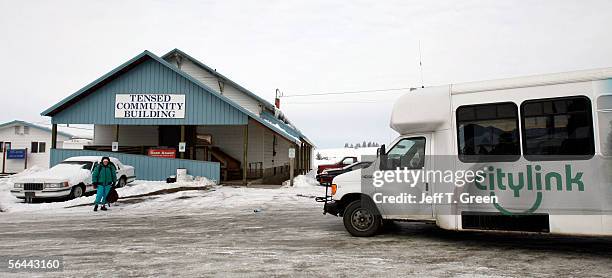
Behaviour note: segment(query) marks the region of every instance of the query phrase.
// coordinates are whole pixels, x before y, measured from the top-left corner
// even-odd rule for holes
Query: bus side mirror
[[[386,148],[384,144],[378,149],[377,153],[380,163],[379,162],[380,170],[386,170],[387,163],[387,159]]]

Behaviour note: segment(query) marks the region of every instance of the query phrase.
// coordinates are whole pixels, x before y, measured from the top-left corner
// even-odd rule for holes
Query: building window
[[[0,153],[3,153],[4,151],[4,142],[0,141]]]
[[[518,126],[518,109],[516,104],[512,103],[494,103],[489,104],[462,106],[457,109],[456,114],[459,159],[464,162],[500,162],[515,161],[520,158],[520,148]]]
[[[45,153],[46,151],[46,142],[31,142],[31,153]]]
[[[29,133],[29,131],[30,127],[28,126],[23,126],[23,134],[24,134],[28,135]]]
[[[570,159],[588,159],[594,155],[593,120],[590,100],[586,97],[580,96],[576,97],[570,97],[549,99],[531,100],[526,101],[521,105],[523,144],[524,157],[528,160],[564,160],[563,156],[578,156]]]

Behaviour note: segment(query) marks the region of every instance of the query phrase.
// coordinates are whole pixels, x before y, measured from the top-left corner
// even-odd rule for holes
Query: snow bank
[[[214,187],[211,191],[184,191],[162,196],[153,200],[133,205],[128,209],[143,210],[149,212],[157,210],[161,213],[179,214],[190,213],[207,213],[222,208],[226,211],[236,211],[236,213],[264,213],[273,205],[283,204],[287,208],[297,206],[309,205],[314,207],[321,206],[313,200],[317,196],[324,196],[326,188],[308,183],[304,183],[303,186],[291,187],[284,187],[272,189],[241,187],[219,186]]]
[[[193,181],[168,184],[163,181],[136,181],[123,188],[117,189],[120,198],[119,203],[111,207],[110,211],[106,212],[114,215],[129,214],[173,214],[206,213],[220,207],[228,210],[234,210],[246,213],[264,213],[273,204],[283,203],[288,207],[300,204],[318,206],[313,197],[324,195],[325,189],[314,180],[314,173],[295,177],[295,186],[269,189],[244,187],[218,186],[211,181],[204,178],[197,178]],[[8,190],[13,185],[3,181],[0,185],[0,207],[7,213],[63,214],[92,214],[92,207],[88,205],[94,202],[96,196],[83,197],[73,200],[58,202],[27,204],[11,195]],[[200,188],[209,186],[209,190],[186,190],[146,196],[145,194],[167,189],[191,187]]]
[[[169,184],[164,181],[136,181],[123,188],[116,189],[120,197],[127,197],[137,195],[145,194],[161,190],[177,188],[184,187],[190,188],[191,187],[198,187],[211,186],[215,185],[215,183],[203,177],[199,177],[192,181],[186,181],[171,183]]]
[[[64,208],[93,203],[95,200],[95,195],[66,201],[38,203],[27,204],[22,200],[15,197],[9,192],[13,185],[12,181],[0,181],[0,210],[7,212],[31,212],[60,211]],[[126,197],[145,194],[166,189],[170,189],[182,187],[202,187],[215,185],[215,183],[205,178],[199,177],[193,181],[173,183],[169,184],[164,181],[136,181],[123,188],[118,188],[117,191],[120,197]]]
[[[306,175],[301,175],[294,177],[294,183],[293,187],[299,188],[297,187],[306,188],[316,186],[320,187],[320,186],[319,182],[314,178],[314,176],[310,173]],[[290,181],[288,180],[282,183],[283,187],[290,187]],[[313,172],[316,174],[316,171]]]
[[[168,214],[205,213],[210,210],[220,207],[225,209],[251,213],[264,213],[272,203],[282,203],[289,207],[297,204],[320,205],[313,200],[317,196],[323,196],[325,190],[315,179],[316,169],[307,174],[295,176],[293,188],[289,186],[287,181],[283,187],[270,189],[258,188],[223,186],[217,186],[214,182],[202,177],[198,177],[189,181],[181,181],[169,184],[164,181],[148,181],[138,180],[123,188],[116,189],[120,197],[119,202],[110,209],[109,213],[116,215],[137,213],[142,214]],[[95,201],[95,195],[66,201],[59,201],[28,204],[10,194],[10,190],[14,185],[14,181],[23,177],[41,175],[49,172],[41,168],[33,168],[8,178],[0,179],[0,209],[5,213],[62,214],[93,214],[91,205]],[[194,188],[194,190],[167,190],[177,188]],[[198,190],[204,187],[208,190]],[[158,194],[148,194],[163,191]],[[78,165],[65,165],[78,167]],[[64,172],[62,167],[59,172]]]

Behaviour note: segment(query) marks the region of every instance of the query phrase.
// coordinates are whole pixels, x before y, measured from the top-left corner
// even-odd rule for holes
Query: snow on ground
[[[293,187],[300,188],[309,188],[316,187],[320,186],[320,185],[316,179],[316,170],[312,170],[305,175],[301,175],[294,177],[294,182]],[[288,179],[287,181],[283,182],[283,187],[285,188],[290,187],[290,183]]]
[[[296,176],[292,188],[287,181],[279,188],[236,187],[217,185],[203,177],[190,182],[180,182],[169,184],[163,181],[136,181],[123,188],[116,189],[121,199],[116,205],[112,206],[111,211],[115,214],[146,213],[156,211],[161,213],[168,212],[200,211],[208,209],[223,208],[229,210],[264,210],[272,204],[282,203],[288,206],[294,204],[318,206],[314,201],[314,196],[323,196],[326,189],[317,183],[315,178],[316,170],[304,175]],[[13,186],[13,181],[21,177],[32,175],[46,169],[34,168],[0,180],[0,212],[5,213],[34,213],[38,214],[61,213],[91,213],[91,205],[95,199],[95,195],[66,201],[42,202],[27,204],[10,194],[10,190]],[[323,163],[331,163],[339,160],[345,156],[376,155],[376,148],[338,148],[334,149],[321,149],[316,151],[328,160],[314,161],[316,165]],[[170,189],[170,191],[161,192]]]
[[[116,213],[148,213],[152,211],[166,212],[189,211],[198,211],[220,207],[230,209],[235,208],[241,210],[246,208],[259,211],[264,210],[273,202],[285,202],[289,204],[296,202],[309,202],[314,205],[314,197],[324,195],[324,187],[319,186],[312,174],[295,177],[295,183],[293,187],[286,186],[273,189],[223,186],[219,186],[204,178],[198,177],[194,181],[180,182],[169,184],[163,181],[136,181],[123,188],[116,189],[121,199],[110,209]],[[0,180],[0,209],[5,213],[90,213],[92,204],[95,199],[95,195],[66,201],[46,202],[28,204],[10,194],[10,190],[13,186],[13,177]],[[178,189],[176,190],[166,191],[170,189]]]
[[[315,159],[313,161],[315,168],[319,165],[324,164],[330,164],[338,162],[343,158],[348,156],[352,156],[357,157],[360,161],[362,156],[366,155],[371,156],[375,156],[378,148],[374,147],[369,147],[365,148],[341,148],[319,149],[315,149],[314,154]],[[322,159],[317,161],[316,156],[317,152],[321,155]]]

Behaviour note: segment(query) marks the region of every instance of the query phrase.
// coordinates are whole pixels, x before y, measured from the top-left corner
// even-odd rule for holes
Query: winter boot
[[[106,211],[107,209],[105,205],[104,204],[101,208],[102,211]]]
[[[93,211],[97,211],[98,210],[98,206],[97,203],[94,207]]]

